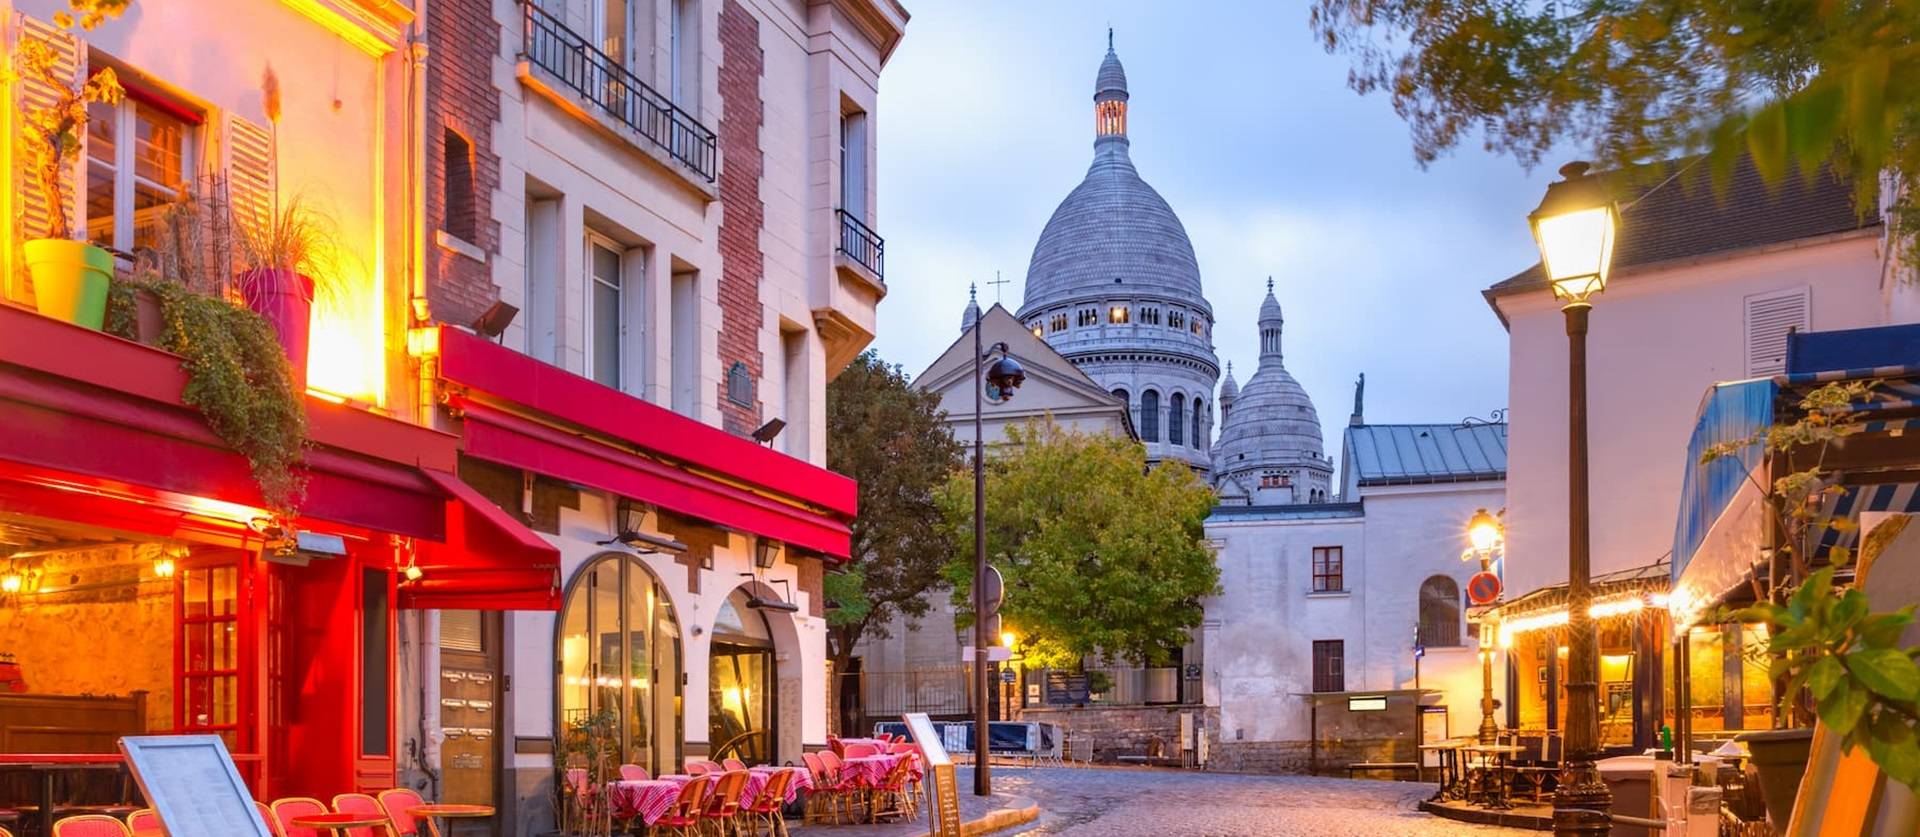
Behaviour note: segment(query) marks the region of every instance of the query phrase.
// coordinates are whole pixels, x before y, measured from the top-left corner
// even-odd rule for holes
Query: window
[[[1284,473],[1278,470],[1267,470],[1262,473],[1259,485],[1262,488],[1282,488],[1289,487],[1292,481],[1290,473]]]
[[[655,775],[670,771],[680,763],[681,717],[677,709],[681,696],[682,671],[680,634],[673,609],[663,587],[639,560],[626,555],[604,554],[589,561],[574,577],[556,633],[559,668],[556,701],[562,732],[571,733],[600,713],[610,713],[615,720],[615,763],[637,763]]]
[[[1184,444],[1184,429],[1185,419],[1184,415],[1185,403],[1185,396],[1179,392],[1171,395],[1168,419],[1168,443],[1176,445]]]
[[[391,705],[389,620],[390,586],[393,576],[388,570],[363,570],[362,589],[361,676],[362,730],[361,755],[384,756],[389,754]]]
[[[1129,322],[1129,309],[1125,306],[1114,306],[1110,308],[1108,316],[1109,322],[1116,324],[1125,324]]]
[[[1317,547],[1312,549],[1312,592],[1338,592],[1344,590],[1343,563],[1343,547],[1337,546]]]
[[[614,242],[599,235],[590,233],[587,246],[589,309],[588,336],[588,374],[594,381],[610,387],[620,388],[622,384],[621,364],[624,346],[623,275],[624,252]]]
[[[473,181],[473,149],[471,143],[456,131],[449,129],[445,131],[443,147],[444,174],[442,188],[443,211],[442,228],[448,234],[469,243],[475,242],[475,207]]]
[[[527,355],[550,364],[558,362],[557,311],[562,300],[556,279],[562,275],[562,221],[561,200],[551,196],[536,197],[534,182],[529,181],[526,214],[524,297],[522,303]]]
[[[1203,402],[1197,396],[1192,403],[1192,432],[1191,437],[1192,445],[1196,448],[1204,449],[1207,445],[1203,425]]]
[[[682,415],[693,416],[698,402],[699,320],[699,273],[692,271],[677,271],[672,274],[669,304],[671,308],[671,408]]]
[[[1460,621],[1461,609],[1461,595],[1457,582],[1449,576],[1434,575],[1421,584],[1419,596],[1419,636],[1425,647],[1448,647],[1461,645]]]
[[[1122,402],[1130,406],[1129,392],[1123,388],[1112,390],[1112,394]]]
[[[187,187],[186,174],[193,170],[191,139],[198,120],[187,118],[180,108],[157,106],[146,96],[129,96],[117,104],[90,103],[86,142],[88,160],[85,213],[88,240],[103,247],[129,250],[151,244],[154,224],[165,207],[178,199]]]
[[[1140,316],[1139,321],[1143,324],[1154,325],[1158,325],[1161,321],[1159,308],[1144,307],[1140,309]]]
[[[1059,313],[1052,315],[1049,319],[1049,332],[1059,332],[1067,329],[1068,321],[1068,316],[1064,313]]]
[[[1077,327],[1085,327],[1097,325],[1099,321],[1099,315],[1097,309],[1088,308],[1078,310],[1076,323]]]
[[[1159,392],[1149,389],[1142,393],[1140,405],[1140,432],[1143,441],[1152,442],[1159,442],[1160,402]]]
[[[1191,332],[1195,335],[1203,335],[1203,325],[1199,317],[1195,316],[1192,321],[1190,328]]]
[[[786,453],[800,459],[807,459],[809,443],[806,418],[808,414],[808,358],[807,354],[808,332],[801,328],[787,329],[784,322],[780,332],[784,373],[783,394],[785,419],[788,423],[783,434],[779,438]]]
[[[1312,647],[1312,691],[1317,692],[1344,692],[1344,644],[1342,640],[1314,640]]]
[[[868,222],[867,209],[868,178],[867,153],[867,115],[858,111],[842,115],[840,137],[841,192],[841,206],[847,213],[863,223]]]
[[[1032,332],[1035,337],[1039,338],[1044,336],[1044,327],[1037,323],[1032,326]]]
[[[1167,326],[1174,329],[1182,329],[1185,325],[1185,313],[1178,309],[1169,309],[1167,315]]]
[[[667,94],[675,104],[688,111],[697,113],[699,88],[700,12],[698,0],[672,0],[669,25],[669,81]]]
[[[599,16],[596,22],[600,51],[612,59],[618,65],[630,71],[634,69],[633,29],[628,0],[599,0]]]

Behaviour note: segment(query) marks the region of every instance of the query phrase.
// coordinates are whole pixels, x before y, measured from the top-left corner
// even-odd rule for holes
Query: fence
[[[972,710],[969,666],[931,667],[899,672],[845,672],[837,675],[842,735],[869,735],[875,721],[897,721],[904,712],[923,712],[933,716],[965,716]]]

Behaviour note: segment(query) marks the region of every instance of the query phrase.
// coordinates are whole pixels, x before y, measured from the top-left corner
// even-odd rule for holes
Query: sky
[[[1054,208],[1084,176],[1093,154],[1092,89],[1110,26],[1129,80],[1131,156],[1142,176],[1173,206],[1191,238],[1215,315],[1214,348],[1243,385],[1257,368],[1256,313],[1270,275],[1285,315],[1285,363],[1316,402],[1332,454],[1350,412],[1355,377],[1366,373],[1366,418],[1372,422],[1452,422],[1507,406],[1506,333],[1478,291],[1538,260],[1525,220],[1553,176],[1550,164],[1528,172],[1512,159],[1484,152],[1476,139],[1423,170],[1414,162],[1408,130],[1383,95],[1360,96],[1346,85],[1349,57],[1329,54],[1312,38],[1306,3],[1265,0],[904,0],[912,16],[903,41],[882,73],[876,118],[879,233],[886,239],[888,295],[881,304],[875,349],[916,376],[957,336],[969,282],[979,282],[983,307],[996,300],[995,272],[1010,282],[998,288],[1006,308],[1017,311],[1033,246]]]

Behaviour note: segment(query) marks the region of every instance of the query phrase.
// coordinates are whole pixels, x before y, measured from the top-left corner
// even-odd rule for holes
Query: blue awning
[[[1710,448],[1721,443],[1747,439],[1773,423],[1775,398],[1780,386],[1772,379],[1758,379],[1714,385],[1704,398],[1689,443],[1672,552],[1672,574],[1677,582],[1711,529],[1744,484],[1749,474],[1762,463],[1764,452],[1759,444],[1749,445],[1734,456],[1702,464],[1702,457]]]
[[[1920,361],[1920,324],[1794,333],[1787,338],[1786,369],[1789,376],[1804,374],[1838,375],[1846,378],[1890,377],[1884,370],[1892,368],[1909,368]]]

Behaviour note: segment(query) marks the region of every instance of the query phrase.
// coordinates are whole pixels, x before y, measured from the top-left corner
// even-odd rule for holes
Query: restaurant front
[[[304,500],[293,518],[268,513],[245,457],[223,444],[181,396],[187,381],[180,356],[9,306],[0,306],[0,503],[0,765],[28,766],[0,773],[0,807],[27,818],[136,804],[118,766],[118,738],[138,733],[212,733],[224,739],[255,799],[318,796],[395,787],[402,753],[404,656],[397,640],[405,611],[427,608],[555,608],[559,593],[556,552],[455,480],[455,438],[354,406],[308,397]]]
[[[620,764],[636,765],[653,775],[678,772],[689,758],[738,759],[749,764],[799,763],[801,753],[827,745],[824,573],[847,557],[856,496],[853,480],[467,333],[444,326],[428,339],[443,427],[460,438],[460,479],[502,511],[527,525],[558,551],[563,590],[557,613],[519,612],[503,615],[491,662],[513,685],[500,704],[502,785],[462,800],[499,806],[521,834],[552,829],[571,768],[585,782],[607,782]],[[430,691],[426,704],[439,709],[441,764],[451,799],[456,781],[480,780],[448,756],[472,707]],[[430,689],[454,683],[442,631],[440,678],[429,678]]]

